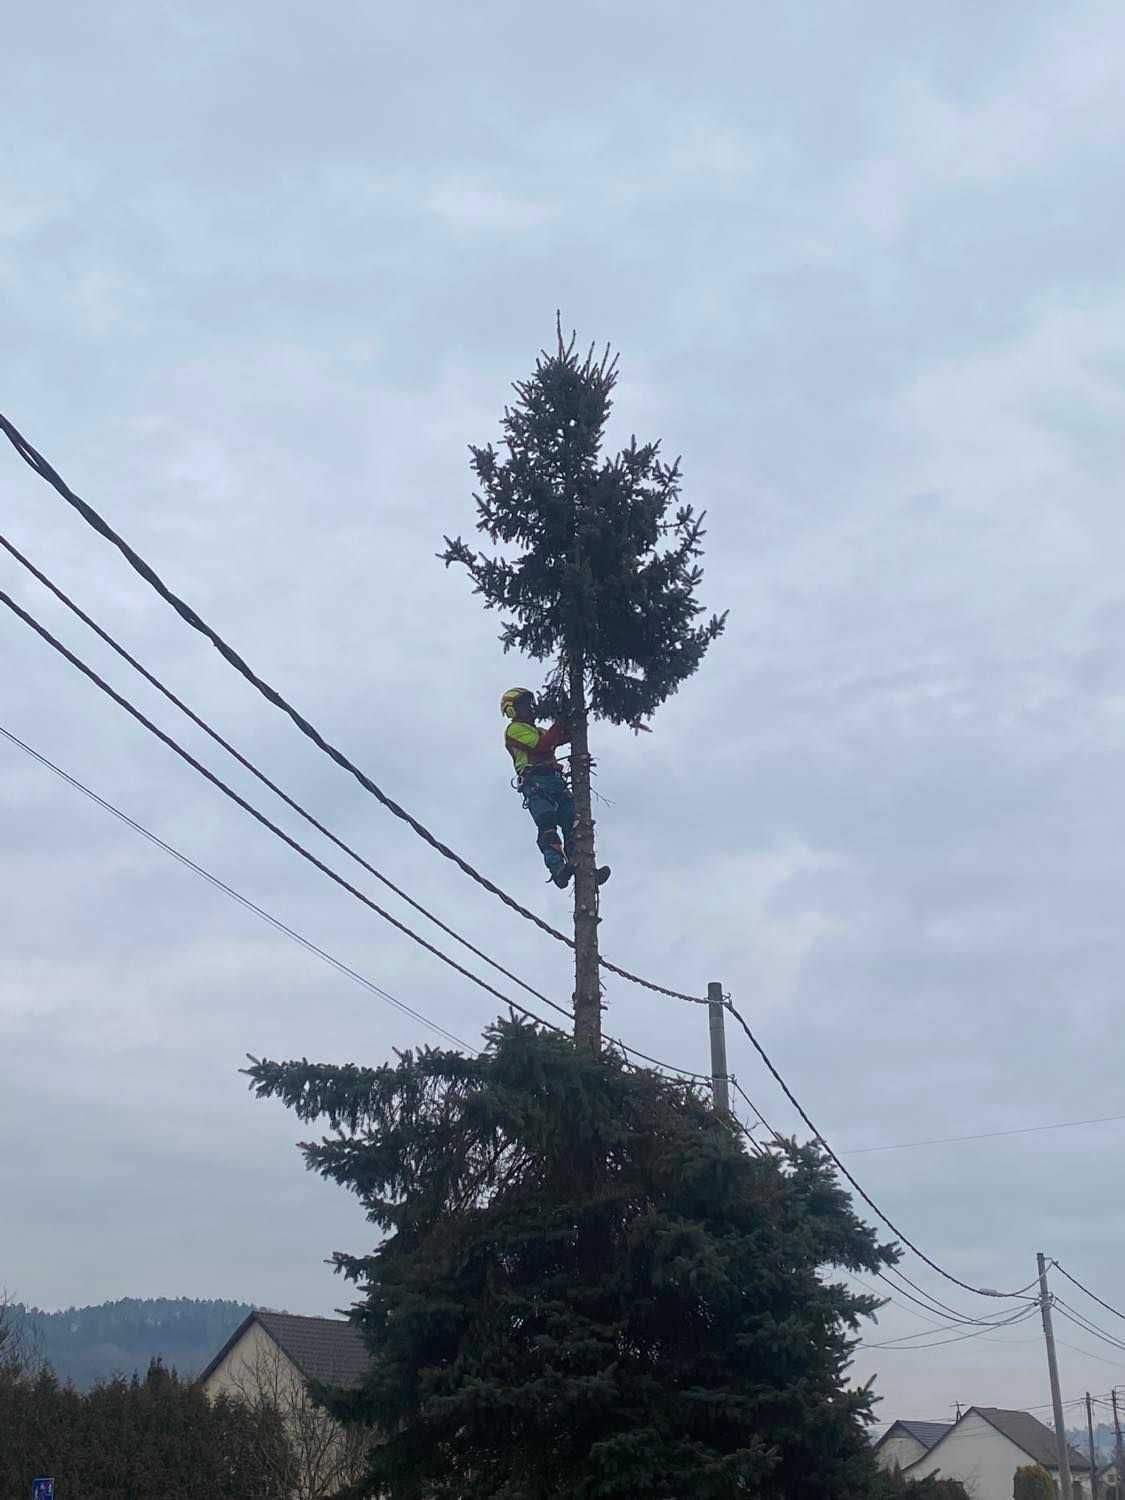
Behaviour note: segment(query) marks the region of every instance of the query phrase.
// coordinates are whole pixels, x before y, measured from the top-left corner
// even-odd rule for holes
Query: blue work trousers
[[[549,872],[553,873],[565,864],[572,839],[575,814],[574,800],[561,770],[525,772],[520,783],[525,805],[535,823],[538,832],[537,843]]]

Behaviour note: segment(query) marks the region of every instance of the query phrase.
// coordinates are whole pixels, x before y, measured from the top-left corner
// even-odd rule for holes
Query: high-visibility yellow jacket
[[[561,724],[555,723],[545,730],[531,723],[513,720],[507,724],[505,732],[505,746],[513,761],[517,774],[521,775],[527,770],[554,769],[558,766],[555,753],[558,746],[569,741],[569,731]]]

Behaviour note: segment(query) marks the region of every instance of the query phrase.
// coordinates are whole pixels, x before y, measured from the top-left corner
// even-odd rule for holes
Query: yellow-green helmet
[[[523,697],[534,699],[534,694],[528,689],[521,687],[516,687],[508,690],[503,694],[500,703],[502,715],[511,719],[514,715],[516,703]]]

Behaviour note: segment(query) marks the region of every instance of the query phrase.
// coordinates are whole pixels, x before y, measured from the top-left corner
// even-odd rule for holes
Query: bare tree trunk
[[[601,1010],[598,937],[598,892],[591,796],[591,767],[588,744],[588,727],[583,667],[580,658],[572,655],[569,666],[569,682],[572,786],[576,813],[573,839],[575,960],[574,1033],[577,1046],[596,1054],[601,1046]]]

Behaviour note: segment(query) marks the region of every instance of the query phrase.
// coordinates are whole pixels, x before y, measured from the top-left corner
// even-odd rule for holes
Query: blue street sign
[[[32,1500],[54,1500],[55,1495],[54,1478],[39,1477],[32,1480]]]

